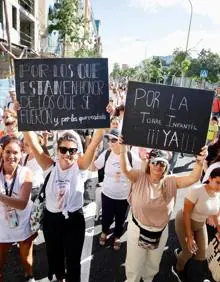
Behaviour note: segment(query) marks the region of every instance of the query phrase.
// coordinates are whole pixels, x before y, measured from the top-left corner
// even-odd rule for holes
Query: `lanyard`
[[[6,195],[10,197],[11,197],[15,182],[17,174],[17,168],[16,168],[12,182],[10,186],[10,191],[8,185],[5,179],[4,178],[5,182],[4,183]]]

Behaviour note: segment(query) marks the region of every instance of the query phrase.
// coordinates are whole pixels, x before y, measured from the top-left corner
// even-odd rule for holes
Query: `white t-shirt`
[[[194,206],[192,211],[191,218],[192,219],[199,222],[205,222],[208,217],[208,216],[217,215],[220,209],[220,193],[216,193],[215,197],[210,197],[207,192],[205,186],[201,186],[201,188],[194,189],[190,191],[186,198],[196,205]]]
[[[62,170],[59,164],[59,161],[57,161],[55,166],[52,166],[45,171],[45,179],[47,174],[51,171],[51,172],[46,188],[46,207],[50,212],[55,213],[62,212],[65,217],[68,218],[68,212],[73,212],[78,210],[83,207],[84,182],[82,179],[82,174],[79,169],[78,164],[74,164],[69,168],[65,170]]]
[[[30,229],[30,215],[33,203],[30,198],[27,205],[24,210],[20,210],[16,209],[16,213],[18,218],[18,226],[14,228],[10,228],[8,222],[6,215],[6,207],[1,201],[0,204],[0,243],[13,242],[18,242],[23,241],[30,237],[32,233]],[[14,185],[12,195],[12,197],[17,198],[19,197],[19,192],[20,194],[21,187],[24,182],[25,176],[27,172],[29,169],[25,167],[19,167],[17,173],[17,174]],[[2,172],[0,174],[0,193],[1,193],[5,194],[4,181],[5,183],[4,178]],[[8,186],[9,188],[13,180],[7,182]]]
[[[207,181],[209,177],[211,172],[215,169],[220,167],[220,162],[216,162],[216,163],[211,164],[206,171],[205,175],[204,176],[202,181],[203,183]]]
[[[128,197],[130,187],[130,183],[123,173],[121,172],[120,163],[120,155],[118,155],[113,152],[111,152],[106,162],[105,166],[105,170],[103,183],[102,190],[103,194],[112,199],[116,199],[118,200],[127,199]],[[98,158],[94,163],[97,169],[100,169],[104,167],[105,157],[107,150],[105,150]]]
[[[27,162],[25,166],[29,168],[32,172],[33,174],[32,189],[36,188],[41,187],[41,186],[44,182],[44,173],[41,167],[38,163],[34,157],[33,159],[29,160],[27,160]]]

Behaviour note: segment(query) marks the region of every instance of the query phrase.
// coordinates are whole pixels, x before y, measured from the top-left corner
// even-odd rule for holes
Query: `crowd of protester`
[[[201,148],[200,154],[196,157],[193,169],[188,175],[180,176],[175,174],[175,165],[179,155],[175,152],[170,152],[149,148],[142,148],[124,145],[121,131],[125,107],[126,87],[122,86],[116,87],[110,84],[110,100],[106,110],[110,113],[111,119],[110,128],[106,130],[101,129],[93,130],[74,130],[51,132],[19,132],[17,126],[17,116],[16,97],[15,93],[10,93],[11,98],[5,106],[2,118],[4,128],[0,134],[1,154],[0,177],[0,282],[3,282],[3,267],[7,260],[7,253],[15,242],[19,245],[21,261],[24,266],[26,281],[33,282],[33,242],[39,233],[31,231],[29,221],[33,203],[37,197],[46,179],[46,204],[43,221],[43,231],[49,268],[48,277],[51,281],[54,275],[58,281],[79,282],[81,270],[80,262],[85,235],[85,221],[83,213],[83,200],[85,176],[85,170],[97,170],[101,197],[102,219],[102,229],[98,243],[104,248],[109,237],[110,226],[115,221],[113,248],[114,252],[120,250],[121,244],[120,238],[125,230],[125,222],[128,217],[127,238],[127,251],[125,267],[127,282],[150,282],[159,271],[159,267],[168,237],[168,226],[176,201],[177,190],[190,186],[201,181],[199,188],[190,190],[185,199],[183,209],[178,212],[175,221],[175,229],[181,248],[174,251],[178,262],[172,266],[171,272],[178,281],[184,281],[184,268],[188,260],[192,257],[199,262],[198,271],[207,267],[206,254],[208,246],[208,237],[206,223],[211,224],[220,237],[220,139],[218,129],[218,113],[211,116],[207,137],[207,147]],[[48,138],[53,138],[55,147],[52,155],[48,150]],[[208,281],[204,276],[201,281]]]

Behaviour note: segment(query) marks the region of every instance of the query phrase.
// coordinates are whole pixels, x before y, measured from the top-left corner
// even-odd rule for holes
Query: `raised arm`
[[[94,155],[96,151],[96,149],[102,140],[104,135],[105,131],[104,129],[98,129],[93,136],[93,137],[85,152],[85,153],[83,156],[79,157],[78,163],[79,167],[81,170],[85,170],[88,169],[93,159]]]
[[[182,188],[187,187],[195,183],[200,180],[201,175],[203,167],[203,163],[208,154],[207,149],[207,147],[204,147],[200,153],[201,154],[197,156],[196,162],[192,171],[189,175],[183,176],[176,176],[176,182],[177,188]]]
[[[33,152],[34,156],[39,164],[43,170],[47,170],[53,163],[53,162],[52,158],[45,153],[39,143],[37,136],[34,132],[23,132],[24,138],[25,140],[28,144]]]
[[[19,196],[18,198],[11,197],[0,193],[0,202],[10,207],[20,210],[24,210],[26,207],[29,200],[30,195],[32,187],[32,175],[31,171],[28,170],[25,176],[25,179],[23,184],[22,185]]]
[[[120,147],[120,165],[121,169],[124,174],[131,182],[135,183],[137,181],[138,177],[138,171],[131,168],[131,165],[130,167],[129,162],[127,154],[127,146],[123,144],[121,144]]]

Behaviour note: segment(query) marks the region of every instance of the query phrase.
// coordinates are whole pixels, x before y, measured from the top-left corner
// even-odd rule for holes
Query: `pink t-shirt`
[[[140,172],[140,175],[136,183],[133,183],[131,187],[128,200],[131,206],[134,217],[142,224],[149,227],[164,228],[168,223],[174,207],[176,198],[176,191],[177,189],[175,176],[166,176],[161,182],[161,186],[157,187],[151,184],[149,180],[149,175],[144,172]]]

